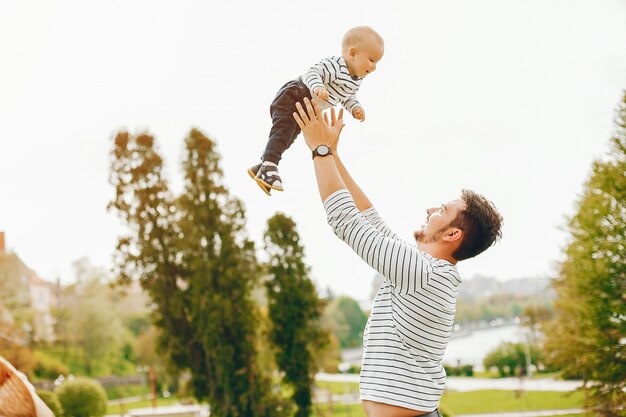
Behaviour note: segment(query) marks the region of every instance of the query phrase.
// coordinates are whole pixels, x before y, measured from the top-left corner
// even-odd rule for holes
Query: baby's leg
[[[300,129],[293,118],[293,113],[296,109],[295,104],[303,101],[304,97],[311,98],[308,88],[298,79],[287,83],[280,89],[270,107],[270,112],[273,124],[262,160],[272,162],[278,164],[285,150],[289,148],[300,132]]]

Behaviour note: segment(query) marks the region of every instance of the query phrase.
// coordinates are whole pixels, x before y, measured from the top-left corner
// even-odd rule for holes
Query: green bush
[[[472,377],[474,373],[473,369],[473,365],[465,365],[461,367],[461,374],[466,375],[464,376]]]
[[[444,364],[444,369],[446,373],[447,376],[466,376],[471,377],[474,373],[473,369],[473,365],[453,366]]]
[[[63,409],[65,417],[101,417],[105,414],[107,398],[105,390],[100,383],[94,380],[85,378],[78,378],[66,382],[59,387],[56,392]]]
[[[352,374],[360,374],[361,370],[361,367],[356,365],[351,365],[347,372],[347,373]]]
[[[483,362],[485,369],[497,368],[501,377],[521,375],[526,375],[526,345],[522,343],[505,342],[500,345],[488,353]],[[538,350],[535,346],[530,346],[529,350],[531,362],[535,364],[539,362],[540,356]]]
[[[54,380],[60,375],[68,376],[69,370],[67,366],[62,362],[56,358],[43,355],[37,353],[36,356],[37,363],[34,369],[34,373],[37,378]]]
[[[58,398],[54,392],[43,390],[37,390],[37,394],[42,400],[50,409],[55,416],[56,417],[62,417],[64,413]]]

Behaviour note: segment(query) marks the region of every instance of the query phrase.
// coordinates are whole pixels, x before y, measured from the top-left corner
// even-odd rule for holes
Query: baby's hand
[[[365,120],[365,112],[363,108],[359,106],[358,106],[353,109],[352,114],[354,118],[362,122]]]
[[[328,100],[329,98],[329,93],[327,89],[323,87],[316,87],[313,91],[313,92],[318,99],[321,100]]]

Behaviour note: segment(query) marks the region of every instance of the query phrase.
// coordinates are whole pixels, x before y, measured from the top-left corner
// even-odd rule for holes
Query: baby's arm
[[[363,108],[359,102],[355,94],[352,94],[342,103],[344,108],[355,118],[360,121],[365,121],[365,112]]]
[[[321,100],[328,100],[329,96],[329,91],[325,88],[324,83],[327,83],[337,79],[339,69],[336,62],[334,62],[332,58],[326,58],[311,67],[303,77],[303,81],[307,86],[313,95],[314,95]]]

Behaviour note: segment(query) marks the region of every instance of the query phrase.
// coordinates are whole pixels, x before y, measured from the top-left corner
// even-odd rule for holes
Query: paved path
[[[509,378],[489,378],[447,377],[446,388],[450,390],[461,391],[471,391],[492,389],[507,390],[544,391],[572,392],[583,385],[583,381],[570,381],[558,380],[551,378],[531,379]]]
[[[484,414],[473,414],[457,415],[454,417],[535,417],[550,416],[570,414],[579,414],[585,411],[582,409],[568,409],[564,410],[563,409],[559,410],[548,410],[517,412],[500,413]]]

